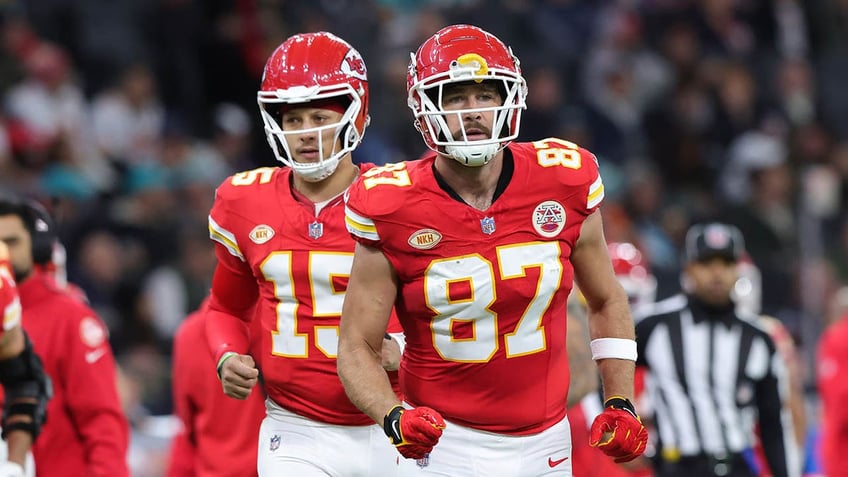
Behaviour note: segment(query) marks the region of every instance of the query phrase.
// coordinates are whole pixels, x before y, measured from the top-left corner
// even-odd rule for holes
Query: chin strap
[[[449,145],[444,148],[446,155],[456,160],[466,166],[473,167],[479,167],[488,163],[502,148],[501,144],[493,143],[492,144],[474,145]]]

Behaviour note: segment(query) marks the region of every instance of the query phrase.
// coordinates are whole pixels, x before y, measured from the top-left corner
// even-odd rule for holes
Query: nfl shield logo
[[[429,454],[428,452],[423,458],[415,460],[418,467],[423,468],[428,466],[429,464]]]
[[[274,451],[278,449],[280,446],[281,440],[281,436],[279,435],[275,435],[271,437],[270,442],[270,451]]]
[[[493,217],[486,217],[480,220],[482,232],[488,235],[490,235],[494,233],[496,229],[495,222]]]
[[[309,236],[313,239],[319,239],[323,234],[323,224],[317,221],[309,224]]]

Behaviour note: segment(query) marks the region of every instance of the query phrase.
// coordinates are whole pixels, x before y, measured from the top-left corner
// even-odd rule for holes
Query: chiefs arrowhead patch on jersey
[[[249,234],[250,240],[259,245],[263,244],[269,241],[275,234],[274,230],[269,226],[264,224],[260,224],[253,228]]]
[[[417,249],[426,250],[435,247],[441,240],[442,236],[438,231],[431,229],[421,229],[411,235],[408,240],[409,245]]]
[[[544,201],[536,206],[534,210],[532,219],[534,228],[538,234],[544,237],[549,238],[555,237],[561,232],[565,225],[566,215],[564,207],[556,201]]]

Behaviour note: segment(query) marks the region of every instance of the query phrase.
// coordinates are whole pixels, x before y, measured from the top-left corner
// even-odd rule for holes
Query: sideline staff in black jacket
[[[689,477],[713,476],[752,477],[756,475],[741,455],[744,450],[752,447],[755,438],[754,425],[758,423],[767,462],[774,477],[794,477],[800,474],[800,460],[794,442],[790,413],[786,405],[788,382],[785,365],[768,333],[755,325],[756,317],[738,316],[731,298],[731,291],[738,277],[737,264],[744,249],[741,233],[735,227],[717,223],[693,226],[687,233],[684,252],[686,265],[683,273],[684,293],[657,303],[649,316],[637,323],[638,365],[649,368],[648,391],[654,408],[657,433],[657,477],[685,475]]]

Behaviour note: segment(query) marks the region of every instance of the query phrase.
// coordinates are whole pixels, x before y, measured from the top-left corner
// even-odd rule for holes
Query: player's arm
[[[400,404],[383,367],[381,354],[387,327],[398,289],[397,280],[393,267],[381,251],[373,247],[359,243],[356,247],[348,286],[342,311],[337,365],[340,378],[351,402],[380,424],[389,410]]]
[[[614,275],[604,237],[600,212],[596,210],[584,220],[580,235],[571,257],[577,283],[586,300],[589,316],[590,346],[593,358],[597,363],[601,375],[605,407],[603,412],[594,419],[590,432],[590,445],[597,447],[619,463],[633,460],[644,452],[647,442],[647,433],[638,416],[632,403],[636,352],[635,331],[625,292]]]
[[[246,264],[230,254],[227,249],[216,242],[216,253],[218,261],[214,274],[206,321],[206,337],[224,393],[233,398],[245,399],[258,381],[259,372],[253,359],[248,353],[250,346],[249,329],[248,324],[252,319],[254,306],[258,298],[258,290],[256,281]]]
[[[2,417],[2,425],[8,450],[7,460],[0,463],[0,474],[12,476],[23,475],[26,456],[46,416],[45,412],[47,401],[50,397],[49,379],[44,371],[39,358],[32,351],[32,346],[21,327],[21,308],[9,261],[9,252],[5,242],[0,241],[0,319],[2,319],[2,329],[0,333],[0,381],[6,394],[5,405]]]
[[[340,334],[337,364],[339,376],[352,403],[383,426],[384,431],[401,455],[407,458],[418,459],[427,455],[437,443],[445,426],[444,421],[436,411],[426,407],[404,409],[395,394],[383,366],[382,351],[389,319],[398,289],[397,278],[393,267],[381,251],[373,247],[357,243],[348,287],[345,297],[340,324]]]
[[[91,309],[82,306],[72,309],[62,302],[66,314],[75,316],[74,327],[67,331],[68,336],[58,353],[69,358],[60,364],[63,368],[56,372],[63,377],[62,384],[66,401],[65,406],[85,451],[86,459],[85,475],[95,477],[129,477],[126,456],[129,445],[129,424],[124,412],[118,392],[117,367],[113,353],[107,339],[108,331]],[[82,330],[92,330],[95,325],[101,328],[96,342],[90,337],[85,340],[81,337],[95,334]]]
[[[633,394],[634,364],[636,357],[636,349],[634,325],[630,312],[626,294],[616,278],[611,265],[603,233],[600,211],[594,211],[583,223],[581,233],[571,257],[575,272],[575,278],[586,300],[588,311],[590,336],[592,340],[592,350],[601,374],[605,400],[617,395],[632,400]],[[611,352],[598,354],[598,348],[605,348]],[[619,354],[619,357],[604,357]]]
[[[0,368],[4,368],[13,360],[20,360],[26,346],[26,341],[22,327],[18,325],[6,331],[0,338]],[[34,440],[33,432],[22,429],[11,429],[5,431],[8,450],[8,461],[24,467],[26,456]],[[12,414],[5,418],[3,424],[4,430],[7,426],[5,421],[17,420],[23,424],[30,425],[33,421],[33,417],[27,413],[19,415]],[[14,384],[7,384],[0,376],[0,381],[3,381],[4,389],[8,396],[9,388]],[[46,408],[46,400],[43,407]]]

